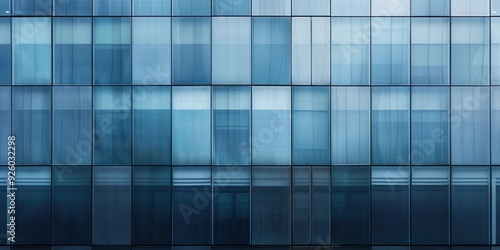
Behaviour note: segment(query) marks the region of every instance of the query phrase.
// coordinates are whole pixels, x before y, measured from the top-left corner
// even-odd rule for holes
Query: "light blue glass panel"
[[[290,53],[291,35],[291,18],[277,17],[253,17],[252,22],[252,80],[254,84],[279,84],[283,85],[290,84],[290,71],[291,57]]]
[[[450,23],[449,18],[411,18],[411,84],[432,85],[449,85],[449,30]]]
[[[371,0],[371,16],[380,16],[384,17],[391,16],[410,16],[410,0],[393,0],[389,1],[385,0]],[[380,19],[378,20],[374,20],[375,22],[378,21],[382,23],[385,21]]]
[[[134,86],[132,99],[133,115],[133,163],[136,165],[171,165],[171,160],[171,92],[170,87],[164,86]]]
[[[489,57],[490,53],[489,46],[489,18],[452,18],[451,31],[451,55],[453,59],[451,66],[451,81],[452,85],[489,85]]]
[[[330,165],[330,157],[330,108],[329,87],[297,87],[293,87],[292,124],[293,158],[292,165]]]
[[[251,80],[251,21],[250,17],[220,17],[216,18],[212,18],[212,79],[213,84],[250,84]]]
[[[0,18],[0,85],[11,85],[11,37],[10,32],[11,34],[11,23],[9,18]]]
[[[252,15],[280,16],[291,15],[291,0],[252,0]]]
[[[94,84],[131,84],[131,48],[130,44],[131,38],[130,18],[120,17],[104,18],[93,18],[94,26]]]
[[[493,17],[489,20],[491,20],[491,57],[491,84],[494,85],[500,85],[500,33],[495,31],[500,30],[500,18],[498,17]],[[499,9],[498,13],[500,14],[500,1],[499,4]]]
[[[310,16],[323,15],[329,16],[331,14],[329,13],[330,7],[330,0],[292,0],[292,15],[306,15]]]
[[[316,17],[312,19],[312,31],[311,35],[312,51],[312,85],[330,85],[330,30],[330,18]]]
[[[291,161],[291,120],[291,92],[290,87],[252,87],[252,164],[257,165],[263,165],[267,164],[278,165],[289,165]]]
[[[198,17],[186,18],[173,18],[172,23],[172,31],[173,69],[173,84],[180,85],[203,84],[210,84],[210,33],[210,18]]]
[[[332,164],[370,164],[370,158],[370,88],[366,87],[332,87],[331,94],[331,105],[332,151],[331,160]]]
[[[91,18],[67,18],[53,18],[53,31],[54,53],[54,84],[92,84],[92,33]]]
[[[170,16],[171,12],[171,0],[132,0],[133,8],[131,13],[135,16]]]
[[[455,87],[451,89],[451,136],[452,164],[467,164],[482,165],[490,163],[490,130],[489,107],[489,87]]]
[[[210,142],[211,131],[210,120],[210,87],[174,87],[172,90],[173,124],[172,133],[172,161],[174,165],[206,165],[210,164],[211,151]]]
[[[92,0],[54,0],[54,15],[57,16],[91,16],[92,14]]]
[[[331,0],[331,15],[334,16],[370,16],[370,0]]]
[[[210,0],[173,0],[172,5],[173,12],[173,16],[210,16]]]
[[[94,5],[94,15],[97,16],[130,16],[131,12],[131,0],[94,0],[93,7]]]
[[[170,84],[171,80],[171,47],[170,24],[171,20],[167,17],[134,17],[132,20],[132,55],[133,59],[132,72],[132,80],[133,84]]]
[[[130,164],[131,160],[131,98],[130,87],[94,87],[94,145],[94,164],[105,165],[111,165]]]
[[[21,165],[51,165],[51,87],[14,87],[12,91],[12,133],[16,138],[16,164]]]
[[[3,120],[0,124],[0,138],[4,138],[4,143],[0,144],[0,151],[8,153],[7,148],[8,147],[7,140],[8,136],[11,136],[11,88],[2,86],[0,89],[0,116]],[[3,159],[0,159],[0,164],[7,165],[8,161],[7,157],[3,157]]]
[[[370,85],[370,66],[370,18],[348,17],[336,17],[331,19],[331,81],[332,85]]]
[[[91,165],[92,139],[90,136],[92,129],[92,92],[90,87],[53,87],[53,105],[54,109],[53,114],[53,165],[63,164],[64,165]]]
[[[490,1],[488,0],[451,0],[451,15],[454,16],[485,16],[489,15],[489,5]]]
[[[217,15],[250,15],[250,0],[212,0],[212,15],[216,16]]]
[[[410,19],[406,17],[407,18],[388,18],[383,26],[377,26],[376,24],[372,24],[372,66],[372,84],[375,85],[379,84],[388,85],[409,85],[409,56],[410,50],[409,46],[410,38]]]
[[[47,85],[51,84],[51,18],[46,18],[39,17],[35,18],[16,18],[12,20],[13,42],[13,84],[20,85]]]
[[[32,16],[50,16],[51,14],[52,9],[51,4],[52,0],[12,0],[13,14],[12,12],[13,15]]]
[[[93,188],[92,203],[93,207],[92,214],[92,234],[93,232],[92,243],[95,245],[130,245],[131,227],[131,166],[93,166]]]
[[[250,99],[250,87],[213,87],[213,96],[212,100],[213,116],[213,164],[220,165],[250,165],[250,108],[251,104]]]
[[[450,14],[450,0],[411,0],[411,15],[414,16],[449,16]]]
[[[491,120],[492,118],[491,125],[491,147],[492,164],[500,165],[500,87],[491,87]]]
[[[499,16],[500,14],[500,0],[491,0],[491,15],[494,16]]]
[[[430,165],[434,164],[445,165],[449,164],[450,158],[449,119],[450,105],[449,88],[445,87],[414,87],[412,90],[412,134],[411,142],[412,146],[411,159],[413,165]]]
[[[410,130],[410,92],[408,87],[373,87],[372,93],[372,164],[404,165],[409,164]]]

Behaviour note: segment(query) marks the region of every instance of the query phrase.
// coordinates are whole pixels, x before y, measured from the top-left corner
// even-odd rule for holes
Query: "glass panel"
[[[210,87],[174,87],[172,101],[173,109],[173,127],[172,156],[174,165],[199,165],[210,164],[211,151],[210,144],[211,146],[210,104]]]
[[[93,166],[93,188],[92,203],[93,207],[92,216],[92,221],[93,245],[129,245],[131,233],[131,200],[130,196],[131,192],[131,171],[130,166]]]
[[[11,34],[10,36],[11,28],[11,23],[9,18],[0,18],[0,85],[11,85]]]
[[[373,164],[405,165],[409,163],[410,109],[410,103],[409,88],[403,87],[374,87],[372,91],[372,144]]]
[[[411,27],[411,84],[436,85],[445,85],[449,84],[449,27],[450,23],[449,18],[435,18],[411,18]]]
[[[393,85],[409,85],[409,58],[410,22],[410,18],[388,18],[383,26],[380,26],[375,23],[372,27],[372,67],[372,84]]]
[[[450,0],[411,0],[411,15],[414,16],[449,16],[450,14]]]
[[[293,244],[296,245],[311,244],[311,218],[312,214],[311,207],[311,167],[302,167],[294,166],[292,169],[292,191],[293,189],[292,198],[292,226],[293,230],[292,234],[293,238]]]
[[[293,104],[292,123],[293,159],[292,164],[297,165],[329,165],[330,161],[330,144],[329,137],[330,123],[329,118],[330,110],[329,87],[293,87]]]
[[[250,0],[212,0],[212,15],[216,16],[217,15],[250,15]]]
[[[374,166],[372,169],[372,244],[401,244],[399,245],[409,244],[410,232],[410,215],[409,210],[410,196],[409,192],[410,176],[410,168],[402,166],[394,167],[384,167]]]
[[[330,15],[329,11],[330,9],[330,0],[292,0],[292,15],[313,15],[311,16],[320,15]]]
[[[372,16],[381,16],[385,17],[388,16],[409,16],[410,14],[410,0],[393,0],[389,1],[385,0],[371,0],[371,12]]]
[[[91,16],[92,14],[92,0],[54,0],[54,15],[59,16]]]
[[[189,18],[173,18],[172,29],[173,71],[173,84],[181,85],[204,84],[210,84],[210,39],[211,35],[210,28],[210,18],[197,17]]]
[[[65,166],[61,167],[53,166],[52,171],[52,199],[53,197],[52,221],[53,239],[52,244],[71,245],[90,245],[92,237],[91,230],[91,221],[89,220],[92,216],[91,211],[91,181],[92,183],[90,166],[69,167]]]
[[[12,133],[16,138],[16,165],[50,165],[51,161],[51,87],[14,87],[12,90]]]
[[[130,42],[131,38],[130,33],[130,18],[124,17],[117,17],[109,18],[94,18],[94,84],[121,84],[128,85],[131,81],[131,50]]]
[[[452,175],[451,220],[452,244],[460,245],[469,244],[489,244],[490,210],[490,194],[489,190],[490,168],[477,166],[470,167],[454,166],[452,169]],[[474,231],[469,229],[474,227]]]
[[[370,203],[370,181],[371,171],[369,166],[361,166],[337,167],[335,166],[331,168],[332,184],[332,242],[340,244],[363,245],[370,244],[370,212],[371,208]]]
[[[131,13],[131,0],[94,0],[94,15],[99,16],[129,16]]]
[[[311,206],[311,223],[312,221],[311,229],[312,243],[317,245],[324,244],[329,244],[331,239],[330,224],[331,219],[330,212],[331,214],[330,203],[330,167],[320,167],[312,166],[312,183]]]
[[[500,33],[498,32],[491,32],[491,56],[490,54],[491,60],[491,84],[494,85],[500,85]],[[494,31],[500,30],[500,18],[493,18],[493,17],[489,20],[491,20],[491,30]],[[499,9],[498,13],[500,14],[500,0],[499,3]]]
[[[370,16],[370,0],[331,0],[331,15],[334,16]]]
[[[12,20],[13,42],[13,84],[22,85],[47,85],[51,84],[51,23],[50,18],[34,17],[28,18],[16,18]]]
[[[133,144],[133,160],[134,164],[138,165],[142,164],[147,165],[171,165],[171,92],[170,87],[162,86],[135,86],[133,89]]]
[[[278,84],[283,85],[290,84],[290,66],[291,60],[290,51],[291,35],[290,37],[291,27],[291,19],[282,17],[261,17],[252,19],[252,80],[254,84]],[[257,2],[254,0],[253,3]]]
[[[331,160],[332,164],[370,164],[370,158],[370,88],[362,87],[332,87],[331,99],[332,111],[331,115],[332,141],[332,153]]]
[[[271,164],[274,165],[289,165],[291,161],[291,134],[291,95],[291,91],[289,87],[252,87],[252,94],[252,164],[261,165]]]
[[[491,120],[492,118],[491,125],[491,150],[492,164],[500,165],[500,87],[491,87]]]
[[[370,67],[370,18],[347,17],[331,18],[331,81],[332,85],[370,85],[370,79],[369,73]]]
[[[450,154],[449,124],[450,100],[449,88],[445,87],[414,87],[412,90],[412,128],[411,137],[412,149],[411,156],[412,164],[417,165],[422,165],[435,164],[444,165],[449,164]]]
[[[109,165],[131,164],[131,109],[131,95],[129,87],[95,87],[94,92],[94,164]]]
[[[452,36],[451,56],[453,58],[451,75],[452,85],[489,85],[489,57],[490,53],[489,48],[489,18],[452,18],[451,32]]]
[[[53,164],[56,165],[91,165],[92,142],[92,138],[90,134],[92,130],[92,94],[91,87],[53,87],[53,129],[54,133],[53,138]]]
[[[485,16],[489,15],[489,0],[451,0],[451,15],[454,16]]]
[[[13,10],[13,15],[32,16],[36,15],[37,16],[50,16],[51,14],[52,9],[51,4],[52,0],[12,0]]]
[[[170,18],[160,17],[134,17],[132,20],[132,28],[133,32],[132,43],[132,55],[133,59],[132,72],[132,77],[133,84],[170,84],[171,80],[171,55]]]
[[[91,27],[91,18],[53,18],[54,42],[54,84],[92,84],[91,74],[92,76],[92,46],[91,42],[92,38]]]
[[[500,209],[500,166],[494,166],[491,169],[492,178],[491,176],[491,186],[492,184],[491,191],[491,227],[492,233],[491,244],[498,244],[500,237],[500,221],[499,217]],[[493,250],[498,250],[500,247],[492,247]]]
[[[412,244],[428,245],[441,244],[445,245],[449,243],[449,239],[450,229],[449,231],[450,215],[449,211],[450,203],[450,172],[449,167],[412,167],[412,184],[411,189],[412,195],[411,199],[412,223]]]
[[[212,79],[213,84],[250,84],[251,80],[251,19],[242,17],[221,17],[217,18],[212,18]]]
[[[500,15],[500,0],[491,0],[491,14],[492,16],[496,16]]]
[[[0,144],[0,151],[7,154],[7,150],[8,144],[7,138],[12,135],[11,132],[11,110],[12,112],[11,105],[11,88],[9,87],[0,86],[0,117],[2,117],[2,122],[0,122],[0,138],[3,138],[4,142]],[[8,165],[8,158],[4,156],[4,157],[0,158],[0,165]],[[1,245],[1,239],[0,242]]]
[[[473,164],[478,165],[489,164],[490,160],[490,130],[489,107],[489,87],[455,87],[451,89],[451,120],[452,164]]]
[[[252,245],[285,245],[290,244],[290,219],[291,215],[290,206],[290,189],[291,175],[289,167],[253,166],[252,172]]]
[[[173,0],[172,5],[173,11],[173,15],[176,16],[210,16],[210,0]]]
[[[134,16],[170,16],[171,12],[171,0],[132,0],[133,7],[132,11]]]
[[[280,16],[281,15],[285,16],[286,15],[291,15],[291,0],[252,0],[252,15]],[[319,0],[314,0],[317,1]]]
[[[212,104],[213,110],[213,164],[222,165],[250,165],[250,87],[214,87]]]
[[[0,16],[10,16],[11,11],[10,0],[1,0],[0,3]]]

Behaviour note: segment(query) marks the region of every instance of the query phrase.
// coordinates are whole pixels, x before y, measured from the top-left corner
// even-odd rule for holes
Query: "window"
[[[329,11],[330,9],[330,0],[292,0],[292,15],[325,15],[329,16],[330,15]]]
[[[500,107],[500,87],[491,87],[491,120],[492,118],[491,125],[491,150],[492,164],[500,164]]]
[[[54,15],[57,16],[91,16],[92,14],[92,0],[54,0]]]
[[[132,0],[133,7],[132,11],[134,16],[170,16],[171,12],[171,0]]]
[[[491,244],[498,244],[500,237],[499,223],[500,221],[498,217],[500,210],[500,167],[496,166],[491,168],[491,176],[492,174],[491,181],[491,215],[492,219],[491,224],[492,235]]]
[[[210,0],[173,0],[172,5],[173,11],[173,15],[176,16],[210,16]]]
[[[10,16],[11,11],[10,0],[2,0],[4,1],[0,1],[0,16]]]
[[[131,0],[94,0],[94,15],[97,16],[130,16],[131,12]]]
[[[485,0],[451,0],[451,15],[454,16],[485,16],[489,15],[489,2],[491,1]]]
[[[496,16],[500,15],[500,0],[491,0],[491,14],[492,16]]]
[[[11,116],[11,88],[9,87],[0,86],[0,116],[4,120],[0,124],[0,138],[8,138],[8,136],[11,136],[11,121],[12,123]],[[7,143],[2,143],[5,145],[0,145],[0,150],[3,150],[3,152],[8,152],[7,149],[8,146]],[[7,165],[9,160],[5,156],[4,159],[0,159],[0,165]]]
[[[410,0],[393,0],[389,1],[385,0],[371,0],[371,15],[374,16],[409,16],[410,14]]]
[[[13,8],[13,15],[17,15],[28,16],[32,15],[39,16],[50,16],[51,14],[52,7],[51,6],[51,0],[12,0]]]
[[[287,15],[287,16],[291,15],[291,0],[252,0],[252,15],[264,15],[268,16],[275,15],[283,15],[283,16]]]
[[[334,16],[370,16],[370,0],[331,0],[331,15]]]
[[[450,14],[450,0],[411,0],[411,15],[414,16],[449,16]]]
[[[0,18],[0,85],[11,85],[11,37],[10,33],[11,27],[10,28],[11,23],[9,18]]]
[[[232,15],[250,15],[250,0],[212,0],[212,15],[216,16],[217,15],[225,15],[223,16]]]
[[[491,84],[494,85],[500,85],[500,34],[497,32],[491,32]],[[495,31],[500,29],[500,18],[490,18],[491,22],[491,31]],[[499,3],[499,9],[500,7],[500,1]],[[500,8],[499,10],[499,16],[500,14]]]

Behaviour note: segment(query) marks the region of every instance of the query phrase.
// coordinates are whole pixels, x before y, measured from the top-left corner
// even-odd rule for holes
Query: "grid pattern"
[[[500,168],[500,72],[500,0],[95,0],[0,0],[0,138],[16,135],[17,193],[16,245],[13,249],[257,249],[404,248],[496,248],[500,234],[497,221]],[[0,144],[0,151],[7,152],[7,142]],[[0,237],[0,244],[7,245],[5,237]],[[7,177],[6,165],[0,171]],[[8,224],[5,215],[0,223]],[[0,213],[7,214],[5,206]]]

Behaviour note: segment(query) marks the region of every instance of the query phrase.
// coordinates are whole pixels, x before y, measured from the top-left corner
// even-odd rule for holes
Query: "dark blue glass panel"
[[[7,143],[7,139],[11,134],[11,87],[0,87],[0,117],[2,117],[2,122],[0,122],[0,138],[4,138],[4,143],[0,143],[0,148],[1,152],[5,152],[7,155],[7,149],[8,145]],[[7,165],[8,161],[7,157],[2,157],[0,160],[0,165]]]
[[[54,0],[54,15],[59,16],[91,16],[92,14],[92,0]]]
[[[51,14],[52,9],[51,4],[52,0],[12,0],[13,8],[13,15],[18,15],[29,16],[33,15],[38,16],[50,16]]]
[[[10,27],[11,23],[9,18],[0,18],[0,85],[10,85],[11,83],[11,42]]]
[[[11,15],[10,0],[0,0],[0,16],[9,16]]]

